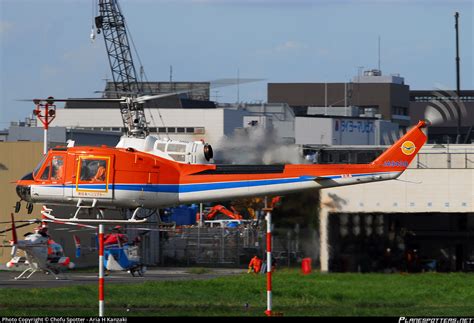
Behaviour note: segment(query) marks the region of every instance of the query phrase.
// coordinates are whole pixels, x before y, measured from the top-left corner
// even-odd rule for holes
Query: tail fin
[[[18,242],[16,228],[15,224],[14,217],[13,213],[11,213],[11,218],[12,226],[11,231],[12,229],[12,242],[15,246]]]
[[[81,249],[80,238],[78,236],[74,235],[73,236],[75,245],[75,249],[76,253],[75,254],[76,258],[79,258],[81,254]]]
[[[427,125],[425,121],[419,121],[419,123],[409,131],[374,161],[371,164],[375,166],[387,167],[399,167],[406,168],[414,158],[418,152],[425,143],[427,139],[426,135],[421,129],[426,127]]]
[[[15,224],[14,217],[13,213],[11,213],[12,229],[11,227],[12,233],[12,241],[10,242],[12,246],[11,256],[14,257],[16,253],[17,249],[17,246],[18,242],[16,229]]]

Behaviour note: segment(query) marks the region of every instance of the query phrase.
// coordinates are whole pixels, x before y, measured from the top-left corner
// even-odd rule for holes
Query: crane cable
[[[94,43],[96,37],[95,24],[95,18],[98,14],[97,13],[97,0],[92,0],[91,5],[92,3],[92,22],[90,38],[91,42]]]

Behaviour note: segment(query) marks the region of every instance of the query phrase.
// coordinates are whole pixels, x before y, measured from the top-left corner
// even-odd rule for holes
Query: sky
[[[254,78],[262,81],[225,88],[211,89],[211,99],[221,102],[261,102],[267,100],[266,90],[268,82],[348,82],[362,70],[378,68],[378,39],[381,39],[381,69],[384,74],[398,73],[412,89],[456,89],[454,12],[459,11],[460,18],[461,89],[474,89],[474,0],[214,0],[121,0],[120,4],[139,57],[133,52],[136,67],[141,61],[149,81],[169,81],[171,65],[174,81],[210,81],[225,78]],[[33,103],[16,100],[39,98],[98,97],[105,86],[105,80],[111,77],[103,39],[99,34],[93,43],[90,39],[96,0],[0,0],[0,129],[8,127],[10,121],[20,121],[32,113]]]

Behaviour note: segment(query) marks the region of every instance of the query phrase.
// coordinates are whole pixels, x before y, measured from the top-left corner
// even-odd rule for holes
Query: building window
[[[339,155],[339,163],[349,163],[349,152],[340,152]]]
[[[355,161],[359,164],[366,164],[370,163],[376,158],[374,153],[372,152],[358,152],[357,155],[357,161]]]
[[[194,133],[197,134],[204,134],[205,132],[205,128],[203,127],[195,127],[194,129]]]
[[[204,134],[205,132],[203,127],[159,127],[159,128],[150,128],[150,132],[155,132],[151,129],[156,129],[156,132],[163,133],[180,133],[199,134]]]
[[[408,108],[404,107],[396,106],[392,106],[392,113],[393,115],[397,115],[408,116]]]

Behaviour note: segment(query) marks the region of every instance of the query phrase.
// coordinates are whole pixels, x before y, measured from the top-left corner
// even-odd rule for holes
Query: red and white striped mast
[[[266,243],[267,267],[267,309],[264,313],[268,316],[272,316],[272,271],[271,273],[272,266],[271,261],[272,243],[271,224],[272,226],[271,216],[271,212],[272,208],[265,208],[264,210],[266,213]]]
[[[270,207],[267,207],[267,198],[265,198],[265,207],[263,210],[266,214],[266,244],[267,266],[267,308],[265,312],[267,316],[273,316],[272,307],[272,210],[280,200],[279,196],[273,198],[271,202]]]
[[[104,315],[104,260],[103,262],[104,254],[104,226],[101,222],[101,224],[99,224],[99,234],[98,238],[99,242],[99,317],[103,317]]]

